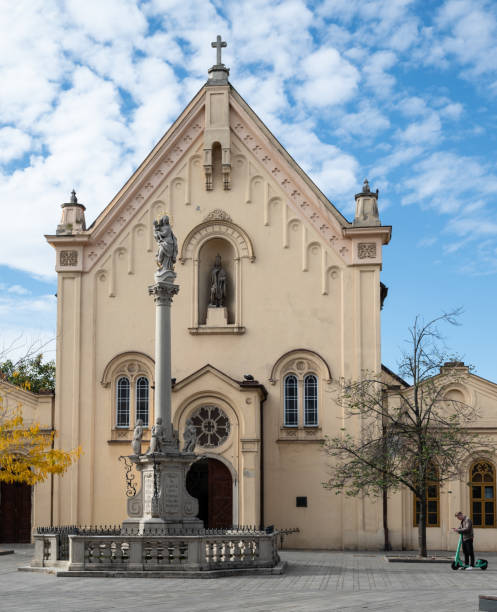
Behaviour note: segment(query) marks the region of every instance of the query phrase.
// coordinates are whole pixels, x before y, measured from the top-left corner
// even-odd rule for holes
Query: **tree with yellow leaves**
[[[2,400],[0,396],[0,481],[11,483],[17,482],[32,485],[43,481],[51,474],[63,474],[71,464],[77,460],[80,454],[80,448],[70,451],[65,451],[52,448],[55,435],[54,431],[48,432],[42,431],[39,424],[25,424],[20,408],[14,411],[8,411],[3,408]]]

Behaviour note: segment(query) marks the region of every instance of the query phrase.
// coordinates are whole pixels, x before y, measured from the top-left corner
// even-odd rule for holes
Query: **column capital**
[[[148,291],[149,291],[149,295],[153,295],[155,304],[158,306],[170,306],[172,302],[173,297],[179,292],[179,286],[171,283],[158,282],[153,285],[149,286]]]

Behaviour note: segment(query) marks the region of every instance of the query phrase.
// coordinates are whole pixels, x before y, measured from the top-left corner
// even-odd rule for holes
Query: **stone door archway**
[[[187,474],[187,491],[199,500],[199,518],[203,521],[206,528],[224,528],[233,526],[233,484],[231,472],[221,461],[211,458],[202,458],[194,463]]]

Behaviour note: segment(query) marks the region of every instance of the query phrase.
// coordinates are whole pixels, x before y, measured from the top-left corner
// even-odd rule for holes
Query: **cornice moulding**
[[[392,232],[392,226],[372,226],[369,227],[343,228],[343,234],[345,237],[354,238],[354,237],[361,238],[367,237],[370,238],[377,237],[381,238],[383,244],[388,244],[390,240]]]

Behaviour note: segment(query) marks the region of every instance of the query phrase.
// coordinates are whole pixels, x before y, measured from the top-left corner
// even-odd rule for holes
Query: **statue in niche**
[[[138,419],[135,426],[133,435],[133,439],[131,443],[132,449],[134,455],[141,455],[141,444],[143,433],[143,423],[142,419]]]
[[[172,231],[172,229],[169,223],[169,218],[166,214],[158,221],[154,221],[154,237],[159,246],[156,256],[156,259],[159,270],[167,270],[174,271],[174,264],[175,264],[178,251],[177,241]]]
[[[162,423],[162,417],[157,417],[154,425],[151,431],[151,438],[150,445],[149,449],[146,454],[149,454],[161,452],[162,449],[166,441],[165,429]]]
[[[209,307],[225,307],[227,276],[225,271],[221,264],[221,257],[218,253],[215,258],[215,262],[210,275],[210,298]]]
[[[186,424],[183,437],[184,441],[183,452],[188,453],[193,453],[195,449],[197,438],[197,430],[190,417],[186,420]]]

